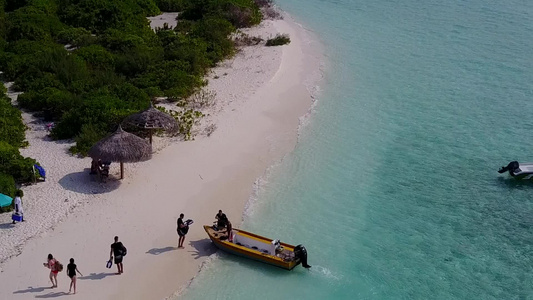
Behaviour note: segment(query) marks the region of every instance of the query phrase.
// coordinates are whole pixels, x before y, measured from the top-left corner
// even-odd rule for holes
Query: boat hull
[[[224,240],[220,239],[220,237],[225,235],[216,235],[217,233],[213,230],[211,226],[205,225],[204,228],[210,238],[217,247],[218,248],[226,252],[246,258],[272,265],[287,270],[291,270],[301,262],[297,259],[290,261],[285,261],[278,257],[255,250]],[[235,228],[236,234],[244,234],[252,236],[252,237],[265,242],[269,241],[269,239],[247,232],[236,229]],[[292,251],[295,247],[288,244],[282,243],[283,247]]]
[[[533,177],[533,163],[520,163],[516,161],[512,161],[506,166],[500,168],[499,173],[503,173],[507,172],[513,177],[516,179],[525,180],[531,180]]]

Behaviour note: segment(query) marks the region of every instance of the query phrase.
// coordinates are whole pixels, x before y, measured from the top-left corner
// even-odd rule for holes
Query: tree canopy
[[[22,93],[18,101],[22,108],[41,113],[45,119],[57,123],[50,136],[57,139],[74,139],[77,144],[71,150],[76,153],[84,154],[93,144],[115,128],[125,116],[148,107],[151,97],[165,96],[176,101],[182,101],[206,84],[204,77],[209,68],[235,53],[235,46],[229,36],[238,28],[251,26],[261,22],[259,0],[0,0],[0,70],[4,81],[14,81],[14,88]],[[17,168],[35,162],[17,155],[19,147],[24,146],[24,126],[18,109],[13,107],[2,89],[0,96],[0,172],[6,173],[17,181],[26,180],[26,174]],[[180,19],[176,28],[165,28],[153,32],[146,17],[157,15],[162,11],[180,11]],[[13,154],[17,159],[9,166],[1,159]]]

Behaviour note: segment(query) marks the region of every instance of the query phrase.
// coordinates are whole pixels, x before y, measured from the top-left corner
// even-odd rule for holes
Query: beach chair
[[[43,167],[36,164],[35,163],[32,167],[33,172],[34,176],[34,181],[35,183],[38,179],[44,181],[46,180],[46,172],[44,168]]]

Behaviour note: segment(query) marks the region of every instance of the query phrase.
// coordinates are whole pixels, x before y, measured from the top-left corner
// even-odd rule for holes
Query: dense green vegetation
[[[114,129],[128,115],[148,107],[151,97],[165,96],[176,101],[183,101],[206,84],[204,77],[208,69],[235,53],[235,45],[229,37],[236,29],[257,24],[261,21],[260,7],[272,3],[268,0],[0,0],[0,67],[4,81],[14,81],[14,89],[25,92],[19,96],[19,105],[23,108],[40,113],[46,121],[54,121],[56,125],[50,135],[56,139],[75,138],[76,144],[72,152],[83,154],[98,140]],[[24,127],[18,110],[12,107],[2,90],[0,104],[0,187],[3,181],[28,181],[31,177],[31,166],[34,160],[20,156],[18,148],[24,145]],[[156,15],[163,11],[180,11],[180,21],[176,27],[152,31],[146,17]],[[180,118],[192,118],[202,115],[192,111],[185,111]]]
[[[120,1],[30,0],[23,5],[16,1],[6,1],[5,6],[5,41],[2,48],[0,69],[4,70],[6,79],[15,81],[15,88],[26,92],[19,97],[21,107],[36,111],[43,111],[45,119],[58,121],[51,135],[57,139],[76,138],[78,144],[73,150],[82,153],[96,141],[112,129],[127,115],[147,107],[150,97],[166,96],[176,100],[186,98],[205,83],[203,77],[207,69],[234,52],[234,46],[228,35],[238,27],[249,26],[260,21],[259,9],[253,0],[189,0],[171,1],[125,0]],[[165,9],[183,10],[181,25],[173,30],[160,30],[156,33],[151,30],[145,17],[160,13],[156,3]],[[63,45],[68,43],[74,50],[69,52]]]
[[[25,127],[23,123],[20,110],[12,106],[10,100],[6,95],[6,91],[3,85],[0,88],[0,192],[13,197],[15,192],[15,182],[27,182],[33,180],[32,166],[37,162],[30,158],[25,158],[19,153],[19,148],[26,145],[25,137],[24,133]]]
[[[290,43],[290,37],[286,34],[277,34],[275,37],[267,40],[265,45],[268,46],[278,46],[288,44]]]

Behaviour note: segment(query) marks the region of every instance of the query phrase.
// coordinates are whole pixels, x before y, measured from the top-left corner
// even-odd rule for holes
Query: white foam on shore
[[[322,91],[321,86],[323,82],[326,63],[323,50],[324,48],[315,33],[301,24],[294,21],[291,16],[284,12],[283,15],[285,19],[289,19],[294,25],[300,28],[299,33],[302,37],[298,38],[305,44],[306,54],[309,60],[309,72],[305,72],[306,75],[303,82],[312,100],[312,102],[305,114],[299,117],[299,122],[297,131],[298,143],[301,131],[309,124]],[[281,166],[290,153],[286,153],[279,161],[275,162],[266,169],[265,173],[254,181],[253,190],[244,208],[242,216],[243,222],[254,216],[256,206],[260,200],[260,195],[268,184],[270,178],[277,168]]]

